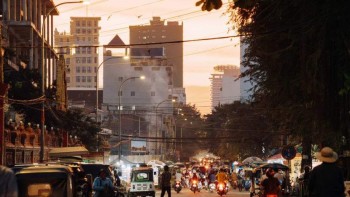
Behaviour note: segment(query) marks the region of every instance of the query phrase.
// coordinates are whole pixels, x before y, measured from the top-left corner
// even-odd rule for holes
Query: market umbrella
[[[260,166],[259,167],[263,169],[271,168],[275,170],[276,171],[279,169],[284,170],[288,170],[289,168],[289,167],[279,163],[267,163],[269,164],[264,164]]]
[[[246,165],[248,165],[254,162],[262,162],[263,160],[258,157],[256,157],[252,156],[254,157],[249,157],[243,160],[242,163]]]

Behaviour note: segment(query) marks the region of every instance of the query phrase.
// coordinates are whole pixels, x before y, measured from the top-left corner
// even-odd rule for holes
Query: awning
[[[49,156],[52,157],[69,156],[80,156],[84,154],[88,154],[90,152],[83,146],[79,146],[75,147],[68,147],[52,148],[49,152]]]

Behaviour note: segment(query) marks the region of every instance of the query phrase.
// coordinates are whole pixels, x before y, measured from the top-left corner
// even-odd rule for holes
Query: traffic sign
[[[291,160],[296,156],[296,152],[297,152],[295,148],[293,147],[295,146],[285,146],[284,148],[283,146],[282,153],[282,157],[287,160]]]

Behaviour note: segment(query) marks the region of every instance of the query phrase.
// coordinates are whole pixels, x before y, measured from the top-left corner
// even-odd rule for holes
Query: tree
[[[200,113],[195,105],[185,104],[187,105],[181,105],[179,109],[174,109],[176,122],[176,135],[177,149],[181,151],[180,156],[181,154],[181,160],[187,159],[196,154],[203,148],[203,142],[206,147],[207,143],[200,140],[200,137],[202,137],[202,131],[201,129],[203,125],[203,120]]]
[[[347,139],[345,143],[349,146],[349,90],[347,86],[349,79],[345,76],[350,76],[350,56],[348,52],[350,44],[350,26],[348,22],[350,18],[348,10],[350,6],[350,1],[343,0],[339,1],[325,1],[311,0],[307,1],[299,0],[292,1],[270,0],[239,0],[234,2],[228,12],[231,18],[232,24],[236,26],[244,44],[248,45],[243,63],[247,70],[242,76],[248,76],[256,85],[254,89],[254,99],[266,107],[271,113],[271,117],[274,121],[273,127],[278,131],[302,137],[304,154],[310,155],[311,143],[323,144],[327,143],[339,150],[342,135]],[[311,156],[302,162],[311,163]]]
[[[263,157],[268,156],[270,150],[276,147],[275,143],[278,139],[270,129],[269,121],[263,109],[260,108],[251,104],[236,102],[233,103],[216,106],[210,115],[206,115],[205,123],[208,138],[214,139],[211,143],[211,151],[223,158],[231,160],[236,160],[243,159],[249,156],[254,156]]]

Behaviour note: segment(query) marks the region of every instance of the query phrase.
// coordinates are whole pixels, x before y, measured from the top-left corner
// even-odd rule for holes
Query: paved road
[[[201,192],[197,193],[196,191],[195,195],[192,191],[188,190],[190,189],[184,188],[178,195],[173,189],[171,194],[172,196],[173,197],[219,197],[219,195],[215,192],[211,193],[206,190],[201,190]],[[227,195],[223,196],[226,197],[249,197],[249,192],[238,192],[240,191],[230,189],[230,190]],[[160,195],[160,191],[158,190],[156,194],[156,197],[159,197]],[[167,197],[167,194],[165,194],[165,197]]]

